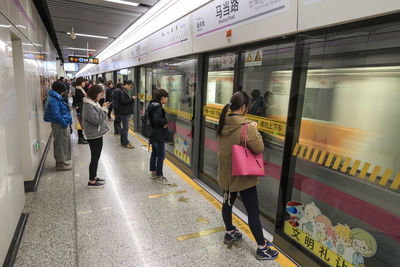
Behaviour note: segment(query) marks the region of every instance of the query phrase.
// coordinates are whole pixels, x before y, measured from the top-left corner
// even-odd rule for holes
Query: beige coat
[[[227,116],[225,120],[225,124],[223,128],[221,136],[217,136],[218,146],[218,158],[219,162],[218,167],[218,183],[222,189],[232,192],[236,192],[244,190],[259,184],[259,178],[256,176],[232,176],[232,145],[239,145],[242,125],[247,123],[247,145],[254,154],[261,154],[264,150],[264,145],[263,140],[255,125],[243,116],[236,115],[238,116]],[[244,144],[244,140],[242,140],[242,144]]]

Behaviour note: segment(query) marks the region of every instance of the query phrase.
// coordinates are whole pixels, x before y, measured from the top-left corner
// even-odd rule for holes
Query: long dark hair
[[[219,121],[217,132],[218,135],[221,135],[223,127],[225,123],[225,118],[229,109],[232,111],[236,111],[240,109],[243,105],[249,106],[250,99],[246,92],[242,91],[238,92],[236,92],[231,98],[230,103],[227,104],[223,109],[220,116]]]

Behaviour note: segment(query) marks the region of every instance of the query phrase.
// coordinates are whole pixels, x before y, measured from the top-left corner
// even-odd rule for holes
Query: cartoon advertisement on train
[[[365,258],[373,257],[377,250],[377,243],[374,237],[368,232],[360,228],[351,228],[346,224],[338,223],[334,224],[332,220],[323,214],[321,210],[312,202],[305,204],[299,201],[292,200],[287,203],[286,207],[286,211],[289,215],[289,220],[285,221],[284,231],[288,236],[314,254],[329,265],[336,267],[366,267]]]

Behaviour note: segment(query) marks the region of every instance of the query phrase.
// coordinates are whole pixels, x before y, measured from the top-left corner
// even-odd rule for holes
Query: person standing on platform
[[[97,174],[98,163],[100,158],[103,145],[103,136],[109,131],[109,127],[106,122],[106,119],[110,103],[107,102],[103,103],[103,106],[100,106],[99,102],[104,96],[104,92],[103,88],[99,85],[93,85],[89,90],[85,99],[84,97],[84,102],[82,115],[82,119],[85,136],[87,137],[89,143],[91,154],[91,159],[89,167],[89,177],[88,188],[99,188],[103,187],[105,180],[98,177]]]
[[[126,80],[128,81],[124,81],[124,83],[119,94],[118,103],[118,107],[120,116],[122,123],[121,136],[120,141],[121,139],[121,146],[122,146],[129,149],[133,149],[135,147],[129,142],[128,138],[129,122],[130,115],[134,113],[134,101],[136,98],[136,96],[129,97],[129,91],[133,88],[133,84],[131,80]]]
[[[152,174],[152,178],[156,179],[157,184],[158,183],[167,185],[170,184],[166,178],[163,174],[163,164],[165,157],[165,143],[171,141],[171,137],[170,133],[168,129],[168,122],[165,113],[165,111],[162,106],[163,104],[167,104],[168,100],[168,92],[163,89],[159,89],[155,91],[155,99],[151,100],[148,107],[148,114],[150,121],[152,129],[150,137],[150,143],[152,147],[152,151],[150,161],[150,170]]]
[[[51,123],[52,132],[54,140],[54,157],[56,161],[56,171],[63,171],[72,170],[71,166],[66,162],[71,160],[71,148],[70,133],[68,127],[72,122],[72,120],[69,108],[67,104],[61,96],[67,92],[65,86],[62,82],[58,81],[52,84],[52,90],[49,90],[48,95],[48,99],[45,108],[44,121]]]
[[[101,99],[99,103],[101,107],[102,105],[105,101],[106,95],[106,87],[104,83],[104,79],[105,78],[101,77],[100,76],[98,85],[102,87],[103,89],[103,99]]]
[[[257,123],[246,119],[245,115],[248,113],[250,100],[248,95],[241,91],[234,94],[229,102],[223,109],[220,116],[217,132],[218,152],[218,181],[219,185],[224,191],[224,198],[222,210],[222,215],[226,229],[226,233],[224,239],[224,244],[229,244],[241,238],[242,234],[232,223],[232,210],[237,194],[240,193],[242,201],[245,207],[248,217],[248,223],[251,231],[258,245],[255,257],[259,260],[272,260],[278,258],[278,251],[270,249],[270,243],[265,241],[259,215],[259,205],[256,185],[259,183],[259,177],[255,176],[232,176],[232,145],[240,145],[241,135],[243,125],[247,125],[247,147],[255,154],[261,154],[264,150],[264,144],[261,136],[257,129]],[[232,112],[227,116],[228,109]]]
[[[112,81],[108,81],[107,83],[106,96],[106,102],[107,102],[111,103],[109,109],[107,116],[108,114],[108,118],[111,122],[111,113],[113,109],[112,98],[112,94],[114,90],[114,85]]]
[[[86,96],[87,95],[85,90],[83,89],[86,84],[85,79],[82,77],[78,77],[76,81],[75,98],[75,102],[78,120],[81,127],[82,128],[83,128],[82,123],[82,113],[83,105],[84,101],[83,101]],[[86,139],[84,137],[82,129],[78,129],[78,144],[86,144],[88,143]]]
[[[122,84],[120,83],[118,83],[112,94],[112,102],[114,113],[115,118],[114,119],[114,134],[116,134],[117,135],[121,133],[121,120],[119,112],[119,108],[118,104],[119,94],[121,92],[122,88]]]

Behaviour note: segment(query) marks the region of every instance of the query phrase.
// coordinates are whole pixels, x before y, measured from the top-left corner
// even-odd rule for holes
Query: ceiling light
[[[104,1],[111,2],[121,4],[133,6],[139,6],[139,3],[126,1],[120,0],[106,0]]]
[[[75,33],[73,34],[77,36],[88,37],[94,38],[105,39],[109,39],[109,37],[103,36],[93,35],[85,34]],[[72,35],[70,34],[72,33],[68,32],[65,34]]]
[[[26,27],[22,25],[16,25],[16,27],[26,29]]]
[[[66,49],[72,50],[87,51],[91,51],[95,52],[97,50],[94,49],[80,48],[66,47]]]
[[[0,28],[9,28],[12,26],[10,25],[0,25]]]

